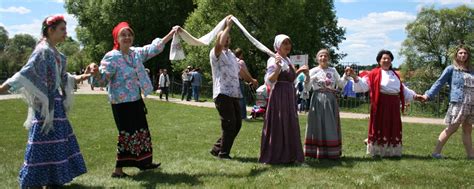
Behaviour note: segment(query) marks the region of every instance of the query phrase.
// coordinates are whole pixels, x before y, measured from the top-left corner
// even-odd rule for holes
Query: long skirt
[[[398,95],[387,95],[381,93],[379,98],[379,102],[376,111],[371,110],[371,112],[369,124],[368,137],[367,154],[371,156],[392,157],[401,157],[402,153],[402,126],[400,108],[400,100]]]
[[[62,185],[71,181],[76,177],[87,172],[82,154],[81,153],[74,133],[65,113],[63,103],[63,97],[56,91],[54,101],[54,112],[53,129],[46,133],[42,131],[42,125],[44,120],[41,116],[39,112],[35,113],[32,126],[29,131],[28,140],[25,153],[24,162],[19,175],[20,188],[54,185]]]
[[[112,104],[112,109],[118,132],[117,154],[116,167],[135,167],[139,168],[144,167],[152,163],[152,145],[151,138],[146,117],[146,108],[142,99],[136,101],[117,104]]]
[[[270,164],[278,164],[299,162],[303,162],[304,158],[300,136],[300,131],[295,102],[295,95],[294,88],[291,82],[279,82],[276,83],[269,99],[264,126],[262,131],[261,148],[259,162]]]
[[[316,91],[312,96],[306,129],[306,133],[304,145],[304,153],[306,157],[321,158],[326,158],[335,159],[340,158],[342,152],[341,148],[342,144],[339,112],[339,108],[336,96],[330,92],[322,92]]]

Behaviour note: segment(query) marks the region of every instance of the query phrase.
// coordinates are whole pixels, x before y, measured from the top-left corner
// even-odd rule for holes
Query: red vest
[[[368,75],[370,91],[371,111],[376,112],[380,93],[381,73],[382,68],[378,67],[371,70],[371,71]],[[402,106],[402,112],[404,112],[405,105],[404,94],[404,88],[399,76],[395,71],[391,70],[397,77],[400,81],[400,91],[399,95]]]

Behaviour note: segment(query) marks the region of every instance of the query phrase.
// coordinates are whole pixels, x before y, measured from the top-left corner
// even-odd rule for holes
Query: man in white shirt
[[[242,124],[239,99],[242,98],[239,81],[239,74],[247,81],[252,83],[254,86],[258,86],[258,82],[242,72],[235,56],[229,48],[230,42],[229,32],[232,25],[231,14],[227,17],[225,29],[218,33],[215,46],[210,52],[210,59],[212,71],[213,85],[213,98],[217,109],[221,118],[221,124],[222,134],[215,144],[210,152],[212,155],[224,159],[232,159],[229,155],[235,138],[240,130]]]

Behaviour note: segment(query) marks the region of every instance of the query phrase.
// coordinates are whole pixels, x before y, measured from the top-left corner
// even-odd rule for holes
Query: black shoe
[[[220,154],[219,153],[218,158],[223,159],[230,159],[228,160],[233,159],[227,154]]]
[[[120,174],[116,173],[112,173],[111,177],[114,178],[126,178],[131,176],[125,173]]]
[[[212,151],[211,149],[210,154],[216,157],[218,157],[218,152],[217,152],[213,150]]]
[[[155,169],[160,167],[161,163],[158,163],[154,164],[156,163],[152,163],[145,166],[141,167],[138,168],[142,171],[148,170],[152,169]]]

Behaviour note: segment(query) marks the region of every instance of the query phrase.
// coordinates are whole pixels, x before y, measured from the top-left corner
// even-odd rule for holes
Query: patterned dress
[[[10,92],[20,91],[24,94],[29,107],[29,115],[25,125],[29,130],[28,140],[25,153],[24,162],[19,174],[19,183],[22,188],[37,186],[56,185],[62,185],[71,181],[76,177],[87,172],[84,161],[74,134],[66,113],[71,102],[73,87],[75,81],[73,76],[66,73],[66,58],[48,45],[47,41],[41,41],[37,46],[25,66],[11,78],[6,81],[6,84],[11,85]]]
[[[114,118],[118,131],[117,154],[116,167],[133,167],[142,168],[146,167],[152,163],[153,155],[151,135],[150,134],[146,117],[147,111],[145,104],[141,96],[142,92],[146,96],[152,92],[153,87],[143,64],[146,61],[163,51],[164,45],[160,38],[156,38],[151,44],[140,47],[131,47],[127,55],[118,50],[109,51],[102,59],[99,71],[101,75],[98,79],[98,83],[103,86],[109,84],[109,100],[111,104]]]
[[[462,102],[458,103],[450,103],[447,113],[446,112],[445,122],[447,125],[458,124],[462,123],[466,120],[468,120],[470,124],[474,123],[474,75],[467,72],[463,72],[464,85],[463,96],[464,97]]]

